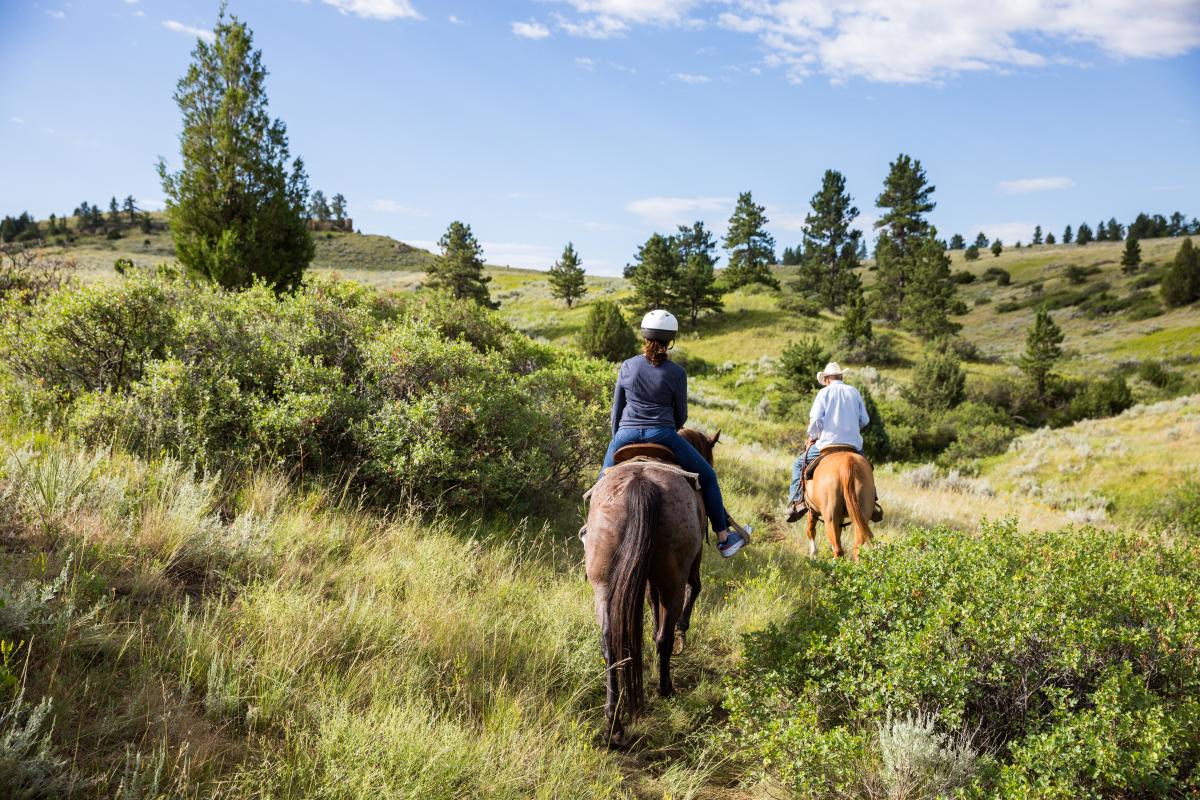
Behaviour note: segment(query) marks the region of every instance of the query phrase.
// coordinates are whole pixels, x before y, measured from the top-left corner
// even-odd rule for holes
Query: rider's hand
[[[814,438],[810,436],[806,441],[805,448],[806,450],[812,447],[815,442]]]

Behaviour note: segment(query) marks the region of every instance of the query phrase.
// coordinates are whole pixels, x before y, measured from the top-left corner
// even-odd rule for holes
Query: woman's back
[[[624,399],[614,428],[645,428],[668,427],[676,429],[683,427],[687,417],[687,378],[684,369],[676,363],[666,360],[656,366],[643,356],[639,355],[624,361],[620,368],[617,381],[618,400]]]

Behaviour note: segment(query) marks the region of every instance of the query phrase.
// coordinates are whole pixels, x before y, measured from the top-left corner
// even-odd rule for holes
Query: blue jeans
[[[815,444],[806,452],[808,453],[797,458],[794,463],[792,469],[792,480],[789,492],[789,502],[793,502],[798,500],[798,494],[803,470],[816,458],[819,453],[819,447]],[[858,450],[860,454],[863,452]]]
[[[672,450],[680,467],[698,474],[705,509],[714,531],[720,532],[728,527],[728,521],[716,474],[712,467],[697,450],[672,428],[620,428],[613,437],[605,456],[601,472],[614,464],[614,453],[623,445],[638,443],[651,443],[664,445]]]

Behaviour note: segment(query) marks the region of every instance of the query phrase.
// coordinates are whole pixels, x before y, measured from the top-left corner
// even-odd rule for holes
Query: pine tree
[[[921,360],[914,367],[908,392],[909,398],[922,409],[948,410],[961,404],[966,396],[965,389],[966,377],[958,357],[945,338],[927,344]]]
[[[999,257],[1003,251],[1003,245],[1000,239],[998,238],[993,241],[991,248],[994,257]]]
[[[1121,241],[1124,237],[1124,228],[1114,217],[1109,219],[1107,226],[1107,236],[1109,241]]]
[[[679,253],[672,238],[655,233],[639,248],[635,264],[627,265],[624,275],[632,283],[635,294],[631,307],[642,313],[655,309],[669,309],[676,304],[680,270]]]
[[[1043,244],[1043,234],[1042,227],[1038,224],[1035,228],[1032,240],[1032,245],[1039,245]]]
[[[855,350],[871,343],[874,339],[873,327],[861,287],[848,298],[844,315],[836,329],[837,340],[840,347],[849,350]]]
[[[935,187],[929,184],[920,162],[901,153],[890,165],[883,190],[875,201],[882,213],[874,226],[880,233],[876,246],[877,283],[874,302],[882,316],[892,322],[899,321],[911,278],[909,272],[913,267],[915,251],[923,247],[932,230],[925,216],[937,205],[930,199]]]
[[[330,204],[330,210],[334,220],[340,225],[345,221],[347,214],[347,204],[346,199],[343,194],[337,193],[332,198]]]
[[[978,249],[986,249],[989,245],[989,239],[982,231],[977,234],[974,244]]]
[[[1126,240],[1124,249],[1121,260],[1122,272],[1126,274],[1132,274],[1136,272],[1141,262],[1141,257],[1140,244],[1136,238],[1131,237]]]
[[[1080,246],[1084,246],[1093,241],[1093,232],[1086,222],[1080,224],[1076,237],[1076,243]]]
[[[133,195],[129,195],[123,200],[122,209],[128,216],[128,222],[131,226],[137,223],[137,214],[139,210]]]
[[[1040,399],[1045,399],[1047,382],[1055,363],[1062,355],[1061,346],[1064,336],[1045,307],[1038,309],[1034,322],[1027,333],[1025,350],[1019,361],[1021,368],[1033,381]]]
[[[961,250],[965,248],[965,240],[961,234],[956,233],[951,238],[949,245],[949,250]]]
[[[492,279],[484,274],[483,249],[472,233],[470,226],[459,221],[453,221],[438,243],[442,254],[427,271],[427,284],[430,288],[447,291],[457,299],[470,299],[487,308],[496,308],[500,305],[491,301],[487,285]]]
[[[1098,242],[1107,241],[1108,239],[1108,231],[1105,223],[1102,219],[1096,227],[1094,240]]]
[[[632,328],[623,316],[617,304],[608,300],[599,300],[591,305],[586,322],[579,335],[579,343],[582,350],[588,355],[617,363],[634,354],[637,347],[637,338]]]
[[[1177,211],[1172,213],[1167,227],[1167,236],[1174,237],[1182,235],[1185,231],[1185,217],[1181,212]]]
[[[571,308],[574,302],[582,298],[586,292],[585,275],[580,259],[571,242],[567,243],[560,258],[549,270],[548,279],[551,289],[551,294],[554,298],[564,300],[568,308]]]
[[[309,217],[320,222],[328,222],[331,217],[331,211],[324,193],[320,190],[315,190],[312,195],[309,206]]]
[[[121,221],[120,212],[120,206],[115,195],[110,199],[108,221],[115,226],[119,226]]]
[[[779,289],[779,284],[768,268],[774,260],[774,238],[764,229],[769,220],[765,215],[765,207],[754,203],[751,192],[747,191],[740,194],[724,240],[724,246],[729,252],[729,261],[723,277],[731,289],[754,283],[759,283],[775,289]]]
[[[686,309],[690,322],[694,327],[701,312],[707,310],[720,313],[723,309],[720,287],[716,284],[715,271],[717,246],[712,233],[705,228],[702,221],[697,221],[690,227],[680,225],[674,243],[678,252],[679,271],[676,285],[673,292],[682,308]]]
[[[297,288],[315,250],[303,218],[308,186],[302,161],[297,158],[290,166],[286,126],[268,116],[261,51],[252,50],[252,31],[235,17],[226,18],[222,10],[211,42],[198,39],[188,71],[178,84],[174,98],[183,116],[181,171],[171,174],[161,159],[157,165],[166,198],[166,210],[178,258],[190,273],[210,279],[226,287],[246,287],[259,277],[280,292]]]
[[[1045,243],[1048,245],[1052,245],[1056,244],[1056,240],[1054,234],[1051,232],[1046,235]]]
[[[827,170],[824,175],[821,188],[810,200],[812,211],[805,218],[803,246],[804,254],[799,275],[794,285],[798,292],[817,298],[829,311],[834,312],[854,294],[860,291],[860,280],[854,271],[860,266],[857,256],[861,232],[851,226],[859,213],[845,187],[845,178],[836,170]]]
[[[1072,240],[1073,236],[1072,227],[1068,224],[1065,228],[1063,233],[1062,240],[1062,244],[1070,244]]]
[[[968,261],[974,261],[978,259],[980,254],[979,246],[973,244],[966,248],[964,255],[964,259]]]
[[[1169,307],[1176,307],[1189,304],[1200,298],[1200,252],[1195,249],[1190,238],[1185,238],[1177,252],[1172,265],[1163,279],[1160,289],[1165,304]]]
[[[903,327],[927,339],[932,339],[956,333],[961,326],[949,319],[955,308],[956,286],[951,280],[950,259],[936,237],[936,229],[930,228],[929,233],[913,242],[915,248],[909,265],[910,289],[905,295],[901,310],[901,320]]]

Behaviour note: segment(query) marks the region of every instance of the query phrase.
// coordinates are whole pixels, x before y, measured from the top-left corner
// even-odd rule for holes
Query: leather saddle
[[[649,443],[635,443],[620,447],[614,455],[614,463],[622,463],[638,457],[649,458],[673,464],[677,463],[673,451],[664,445]]]
[[[852,445],[828,445],[821,450],[815,458],[807,463],[805,471],[805,480],[812,480],[817,467],[826,456],[834,453],[843,452],[858,452]]]

